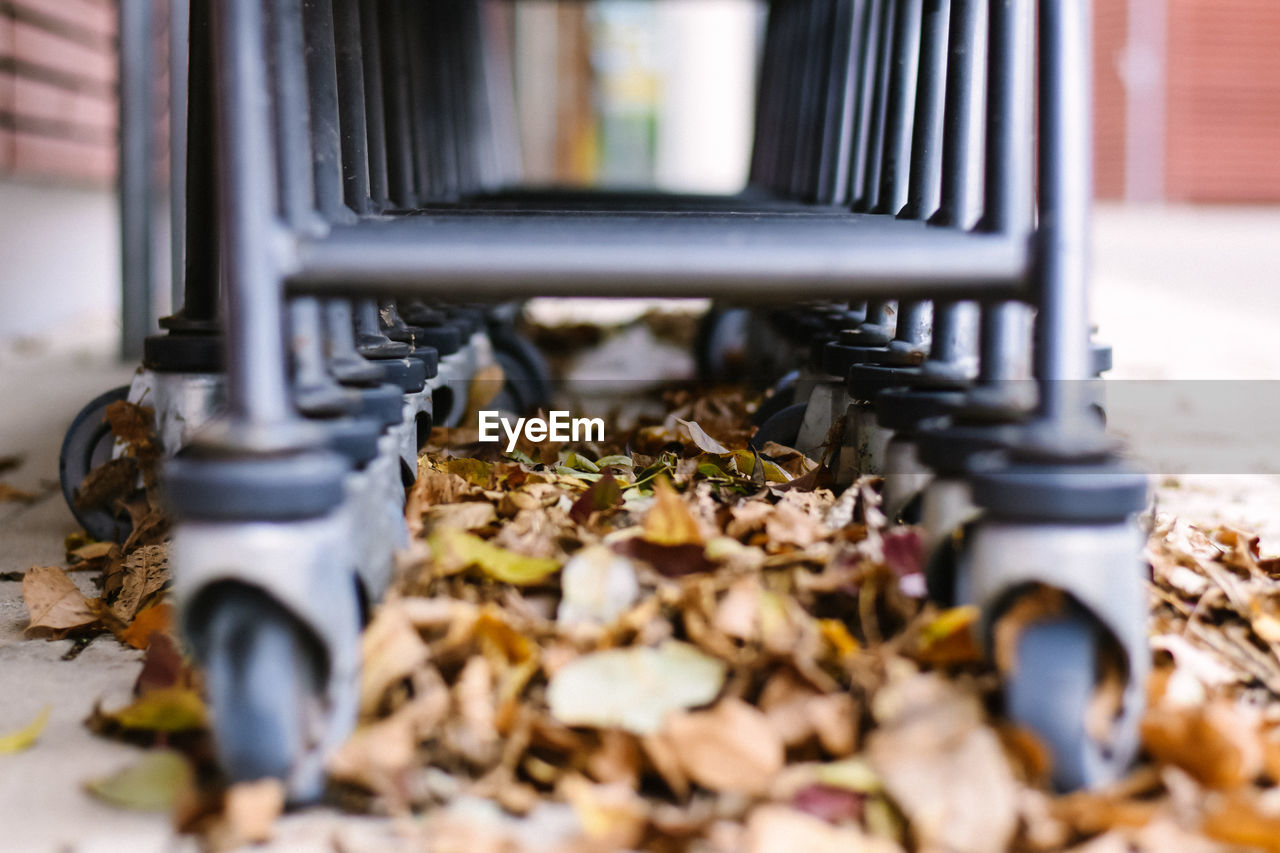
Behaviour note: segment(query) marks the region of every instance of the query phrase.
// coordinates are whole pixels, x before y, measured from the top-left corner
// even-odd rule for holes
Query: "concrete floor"
[[[1212,379],[1280,380],[1280,348],[1274,347],[1274,328],[1280,317],[1280,288],[1274,287],[1280,263],[1280,210],[1152,209],[1101,209],[1097,222],[1095,312],[1102,337],[1117,347],[1115,377],[1129,380]],[[139,667],[140,654],[99,638],[72,662],[60,660],[70,643],[23,639],[26,618],[20,583],[0,581],[0,734],[22,726],[47,704],[54,708],[47,728],[32,750],[0,759],[0,849],[20,851],[162,851],[191,849],[191,842],[174,837],[165,816],[122,812],[97,803],[82,791],[82,781],[111,772],[133,761],[137,750],[93,737],[81,723],[96,701],[126,696]],[[0,572],[22,571],[33,565],[62,565],[64,536],[76,528],[56,489],[58,447],[66,425],[83,404],[104,390],[127,381],[132,369],[114,362],[114,324],[101,316],[40,336],[30,332],[48,324],[34,320],[0,327],[0,455],[23,454],[26,463],[3,480],[45,496],[33,505],[0,504]],[[1236,454],[1230,467],[1200,460],[1189,469],[1177,467],[1190,451],[1234,442],[1240,434],[1257,434],[1244,418],[1213,411],[1195,413],[1195,386],[1151,385],[1173,414],[1131,418],[1120,425],[1147,454],[1148,469],[1178,475],[1160,478],[1159,505],[1196,519],[1232,521],[1260,530],[1274,547],[1280,540],[1280,439],[1255,438],[1252,454]],[[380,822],[359,821],[320,811],[288,820],[274,849],[328,849],[335,832],[344,836],[345,849],[385,849],[391,831]],[[47,301],[18,301],[13,278],[0,281],[3,304],[48,307]],[[83,282],[92,292],[111,287],[107,284]]]

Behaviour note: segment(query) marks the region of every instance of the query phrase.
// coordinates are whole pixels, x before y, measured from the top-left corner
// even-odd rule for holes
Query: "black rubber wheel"
[[[791,371],[778,380],[771,388],[752,417],[752,422],[757,425],[762,425],[772,417],[782,410],[791,406],[796,403],[796,387],[799,377],[799,371]]]
[[[807,409],[807,403],[796,403],[779,411],[763,423],[752,438],[751,443],[754,448],[761,449],[770,441],[781,445],[794,448],[797,442]]]
[[[494,335],[491,339],[497,361],[508,375],[506,384],[512,389],[512,396],[522,407],[521,414],[549,406],[553,395],[550,367],[540,351],[530,340],[514,331],[506,331]]]
[[[114,442],[109,426],[105,420],[105,410],[113,403],[127,399],[130,386],[122,386],[103,393],[88,404],[78,413],[68,429],[61,446],[59,468],[61,489],[68,507],[78,523],[96,540],[124,542],[132,531],[132,522],[127,513],[116,513],[104,508],[84,510],[76,508],[76,497],[80,484],[93,469],[111,459]]]
[[[1052,757],[1051,776],[1054,787],[1063,792],[1100,785],[1113,780],[1116,770],[1106,748],[1088,734],[1086,721],[1097,683],[1100,628],[1084,614],[1074,613],[1030,623],[1024,627],[1018,639],[1016,671],[1005,674],[1004,689],[1005,711],[1011,720],[1035,733],[1049,749]]]
[[[700,319],[694,342],[694,356],[697,374],[700,381],[710,384],[732,381],[737,378],[745,365],[745,353],[748,343],[746,326],[751,314],[744,308],[712,307]]]
[[[307,720],[322,691],[323,678],[314,641],[284,609],[257,592],[237,589],[228,591],[208,603],[205,660],[206,684],[218,757],[225,773],[234,782],[271,778],[288,780],[309,747]],[[294,798],[306,798],[320,794],[318,790],[291,790]]]

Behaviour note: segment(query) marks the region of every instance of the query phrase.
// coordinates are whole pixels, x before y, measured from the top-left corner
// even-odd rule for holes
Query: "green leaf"
[[[476,568],[492,579],[519,586],[539,583],[560,569],[560,562],[554,559],[523,556],[492,544],[476,536],[451,528],[443,528],[433,533],[428,540],[436,560],[450,568],[457,569]]]
[[[48,720],[52,706],[47,704],[35,717],[32,721],[25,726],[15,731],[0,735],[0,755],[20,752],[32,746],[40,736]]]
[[[535,468],[539,463],[525,452],[515,449],[506,454],[507,458],[512,460]]]
[[[561,466],[581,472],[584,471],[592,473],[599,473],[600,468],[596,463],[585,457],[575,452],[570,452],[565,459]]]
[[[612,466],[634,467],[634,463],[630,456],[618,454],[601,457],[596,463],[601,469]]]
[[[147,752],[138,762],[111,775],[85,782],[87,792],[107,803],[120,808],[142,811],[166,812],[173,810],[175,802],[191,775],[190,767],[182,754],[169,750]]]

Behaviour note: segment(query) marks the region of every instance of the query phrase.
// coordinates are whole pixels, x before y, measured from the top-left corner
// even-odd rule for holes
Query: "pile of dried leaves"
[[[1239,532],[1156,518],[1149,543],[1155,668],[1143,733],[1144,763],[1112,790],[1055,797],[1045,786],[1049,758],[1031,733],[1014,729],[995,714],[997,679],[973,642],[974,609],[940,610],[924,600],[920,536],[885,519],[871,479],[838,493],[825,486],[821,468],[785,447],[748,450],[750,398],[730,390],[710,395],[669,394],[666,417],[596,445],[526,447],[504,456],[462,431],[434,434],[409,497],[408,518],[414,539],[394,590],[365,631],[360,727],[331,761],[331,802],[351,810],[401,817],[406,844],[435,850],[506,851],[1058,850],[1083,845],[1092,850],[1280,849],[1280,564],[1259,558],[1258,542]],[[104,597],[32,608],[33,626],[59,634],[108,627],[149,647],[133,706],[93,716],[94,730],[162,747],[123,777],[97,782],[98,795],[139,808],[153,799],[220,846],[268,835],[282,801],[277,785],[239,786],[223,793],[210,767],[198,676],[184,663],[164,616],[147,625],[158,591],[138,554],[158,545],[133,543],[118,553],[97,544],[81,555],[104,565]]]

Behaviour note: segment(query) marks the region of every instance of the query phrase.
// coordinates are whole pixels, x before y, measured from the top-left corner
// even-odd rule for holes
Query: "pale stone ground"
[[[1116,345],[1116,379],[1280,379],[1280,349],[1274,339],[1280,312],[1280,210],[1103,209],[1098,215],[1094,311],[1102,337]],[[20,727],[47,704],[54,708],[48,727],[35,747],[20,755],[0,756],[0,849],[20,851],[160,851],[193,849],[191,843],[174,837],[164,816],[127,813],[101,805],[82,792],[81,782],[126,766],[138,751],[91,736],[81,723],[96,701],[126,696],[138,669],[140,654],[97,639],[74,661],[59,660],[70,644],[23,640],[26,619],[19,582],[0,581],[0,733]],[[41,335],[49,326],[20,326],[28,340],[0,340],[0,454],[23,453],[25,464],[4,478],[13,485],[49,493],[35,505],[0,504],[0,573],[62,562],[62,540],[75,526],[56,491],[57,451],[66,425],[81,406],[102,391],[126,381],[131,371],[113,361],[113,324],[98,315]],[[1200,398],[1223,399],[1180,384],[1158,398],[1164,410],[1142,404],[1150,389],[1130,397],[1129,385],[1115,385],[1122,396],[1112,399],[1113,421],[1134,440],[1149,469],[1177,476],[1157,478],[1159,507],[1202,521],[1229,521],[1259,530],[1275,551],[1280,543],[1280,443],[1266,434],[1280,422],[1258,423],[1279,396],[1254,401],[1257,412],[1244,413],[1239,401],[1202,406]],[[394,830],[382,822],[338,817],[323,810],[288,819],[274,850],[330,850],[336,836],[346,849],[384,849]],[[66,309],[109,306],[109,284],[62,304]],[[0,293],[6,306],[21,305],[13,289],[32,286],[14,279],[11,267],[0,273]],[[1231,448],[1230,469],[1189,452],[1217,446]],[[1254,385],[1246,393],[1267,398],[1267,385]]]

